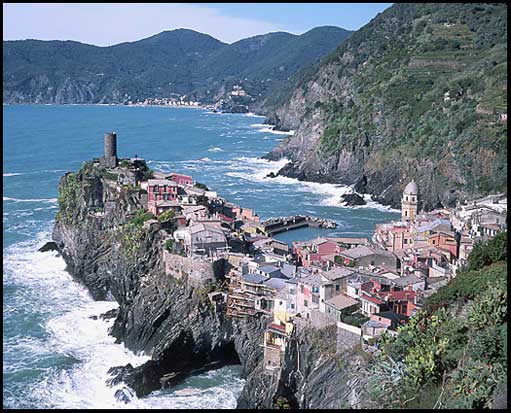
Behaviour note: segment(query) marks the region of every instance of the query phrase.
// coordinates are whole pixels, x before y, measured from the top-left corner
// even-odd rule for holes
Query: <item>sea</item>
[[[230,366],[191,377],[175,388],[158,391],[139,399],[135,396],[127,404],[117,401],[114,394],[117,389],[106,386],[109,367],[128,364],[139,365],[150,359],[146,354],[135,354],[107,334],[112,322],[91,318],[118,306],[114,301],[93,301],[87,290],[67,273],[64,261],[54,252],[40,253],[37,249],[50,240],[57,208],[57,190],[60,177],[67,171],[76,171],[86,159],[102,156],[104,133],[114,131],[118,137],[118,156],[123,157],[142,156],[155,171],[174,171],[191,175],[228,200],[256,211],[263,218],[303,214],[336,220],[337,229],[299,229],[280,234],[276,237],[286,242],[309,239],[319,235],[357,237],[371,237],[375,224],[399,218],[398,212],[371,201],[360,207],[341,206],[340,196],[352,188],[328,184],[308,183],[285,177],[269,178],[265,177],[283,166],[288,160],[268,161],[260,158],[290,134],[275,131],[264,123],[265,118],[251,114],[219,114],[200,108],[139,107],[99,105],[3,105],[3,408],[234,408],[244,384],[240,366]]]

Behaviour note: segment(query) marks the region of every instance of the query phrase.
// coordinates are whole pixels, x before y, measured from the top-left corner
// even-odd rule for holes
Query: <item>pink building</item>
[[[313,264],[320,265],[325,262],[325,263],[331,259],[332,255],[341,251],[342,249],[337,242],[329,240],[328,239],[320,237],[309,241],[301,242],[292,242],[293,252],[297,257],[302,266],[307,267],[313,265]]]
[[[237,217],[235,218],[245,221],[260,222],[260,219],[258,215],[251,209],[246,208],[242,208],[238,206],[236,206],[232,208],[232,210],[233,214]]]
[[[187,175],[175,173],[171,173],[167,178],[175,182],[179,185],[193,185],[193,181],[192,177]]]
[[[176,182],[170,180],[154,179],[149,179],[147,184],[148,200],[148,210],[156,216],[158,216],[163,209],[163,205],[170,204],[168,201],[176,201],[177,199],[178,188]]]

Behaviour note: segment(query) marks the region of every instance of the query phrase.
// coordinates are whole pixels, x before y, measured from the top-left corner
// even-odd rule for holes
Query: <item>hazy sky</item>
[[[380,12],[389,7],[392,3],[299,3],[295,4],[283,3],[196,3],[192,4],[180,3],[163,4],[159,3],[128,3],[124,4],[94,3],[27,3],[23,4],[3,3],[3,40],[31,39],[50,40],[73,40],[103,46],[142,39],[163,31],[181,28],[187,28],[208,34],[222,41],[229,43],[255,35],[275,31],[284,31],[299,34],[319,25],[333,25],[353,30],[357,29],[367,23]]]

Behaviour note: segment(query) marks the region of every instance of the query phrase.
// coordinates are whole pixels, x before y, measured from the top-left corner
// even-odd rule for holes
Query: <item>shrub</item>
[[[76,209],[80,188],[80,184],[78,180],[77,175],[73,173],[67,174],[63,184],[59,187],[58,204],[59,208],[58,217],[62,217],[65,223],[69,223],[72,221],[73,215]]]
[[[173,247],[174,243],[174,240],[170,238],[165,241],[164,246],[166,250],[171,251]]]
[[[170,209],[162,213],[158,216],[158,220],[159,222],[163,222],[168,221],[173,219],[175,215],[175,212],[172,210]]]
[[[135,216],[131,218],[128,222],[128,224],[138,227],[141,227],[145,221],[155,218],[154,214],[143,209],[140,209],[136,211]]]
[[[369,320],[369,317],[364,316],[363,314],[355,313],[353,314],[347,315],[342,318],[342,320],[344,323],[352,325],[357,327],[361,327],[362,324]]]

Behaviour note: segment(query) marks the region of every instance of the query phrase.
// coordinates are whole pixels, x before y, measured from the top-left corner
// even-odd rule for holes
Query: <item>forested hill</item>
[[[188,94],[189,98],[204,101],[213,101],[229,92],[234,84],[241,84],[250,95],[258,99],[278,89],[300,69],[313,63],[336,48],[352,32],[337,27],[325,26],[313,29],[301,35],[278,32],[245,39],[229,45],[221,42],[208,35],[185,29],[166,31],[143,40],[106,47],[94,46],[71,41],[48,41],[28,40],[3,42],[3,97],[5,103],[117,103],[150,97],[168,97],[172,94]]]
[[[323,59],[309,75],[305,76],[284,102],[280,102],[273,121],[286,128],[298,129],[297,133],[269,155],[271,159],[286,156],[294,161],[280,172],[299,179],[332,182],[353,185],[360,192],[370,193],[383,203],[398,206],[403,187],[413,178],[418,182],[427,210],[442,204],[451,206],[455,200],[496,191],[507,191],[507,46],[507,4],[489,4],[437,3],[433,4],[394,4],[352,35],[339,48]]]

